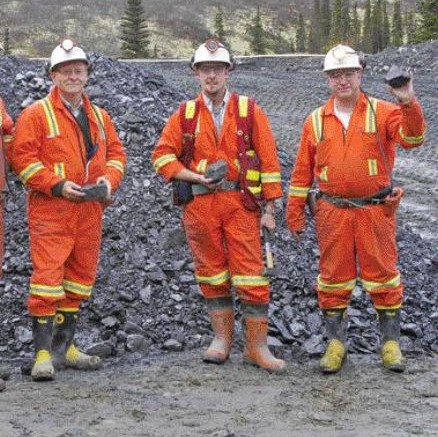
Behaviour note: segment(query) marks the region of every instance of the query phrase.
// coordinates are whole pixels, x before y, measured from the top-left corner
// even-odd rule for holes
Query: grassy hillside
[[[189,57],[195,45],[201,42],[213,32],[216,7],[221,6],[223,10],[225,25],[229,41],[237,54],[244,54],[248,49],[245,33],[247,27],[254,15],[258,3],[262,6],[263,21],[266,29],[286,43],[293,37],[291,26],[300,11],[309,19],[313,4],[313,0],[265,0],[261,3],[250,0],[193,0],[189,1],[175,0],[143,0],[145,14],[150,23],[151,37],[151,49],[156,45],[160,57]],[[90,1],[66,0],[0,0],[0,33],[7,26],[10,30],[10,38],[13,53],[29,56],[48,56],[55,42],[66,35],[73,37],[89,51],[99,52],[111,56],[120,56],[119,41],[119,21],[125,6],[125,0],[94,0]],[[402,0],[402,5],[412,5],[416,0]]]

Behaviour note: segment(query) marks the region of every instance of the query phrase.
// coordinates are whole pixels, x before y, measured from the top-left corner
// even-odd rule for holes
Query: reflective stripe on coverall
[[[194,260],[197,279],[204,297],[211,298],[229,296],[233,285],[241,299],[247,302],[262,303],[269,303],[269,286],[267,278],[263,276],[263,266],[260,237],[260,211],[246,211],[241,202],[241,194],[238,190],[219,192],[195,196],[195,199],[184,207],[183,222]],[[200,106],[200,112],[195,136],[194,157],[189,169],[198,173],[212,163],[222,159],[228,163],[227,180],[237,181],[239,174],[239,161],[237,142],[236,108],[231,98],[227,105],[221,132],[218,138],[212,116],[200,94],[197,99]],[[255,105],[252,138],[253,147],[261,162],[261,186],[263,198],[268,201],[281,197],[281,178],[275,143],[267,117],[258,105]],[[156,170],[169,181],[175,175],[184,168],[178,159],[182,151],[182,132],[178,112],[171,116],[153,153],[153,160]]]
[[[413,101],[409,106],[398,106],[380,99],[376,103],[377,129],[387,160],[386,165],[380,149],[372,119],[374,115],[370,109],[366,96],[361,92],[346,132],[334,113],[334,98],[332,97],[319,113],[322,118],[322,140],[315,121],[316,111],[306,118],[297,158],[291,178],[287,212],[288,227],[294,231],[302,230],[305,223],[304,208],[309,191],[315,179],[321,191],[330,196],[353,197],[369,197],[389,185],[395,158],[396,143],[407,149],[420,146],[424,142],[425,122],[419,102]],[[320,251],[320,273],[316,286],[321,308],[343,308],[347,306],[357,279],[356,256],[360,271],[360,280],[373,299],[374,305],[379,309],[400,307],[404,294],[399,272],[396,266],[397,252],[395,236],[396,224],[396,210],[401,196],[400,192],[398,196],[380,205],[367,205],[361,208],[340,208],[322,199],[317,202],[316,226]]]
[[[12,119],[7,112],[6,107],[2,99],[0,97],[0,172],[0,278],[3,278],[3,272],[2,265],[3,267],[5,245],[4,238],[4,194],[7,188],[6,161],[5,151],[12,138],[14,126]]]
[[[113,191],[118,187],[123,176],[126,159],[123,148],[110,118],[105,111],[92,106],[87,96],[83,94],[83,102],[89,123],[92,142],[98,147],[95,154],[87,163],[86,148],[81,129],[61,99],[55,86],[51,91],[48,98],[33,104],[23,111],[17,122],[16,133],[7,154],[13,168],[30,192],[28,196],[28,215],[31,255],[33,266],[28,303],[29,314],[33,316],[53,315],[58,310],[76,312],[79,308],[81,300],[89,297],[95,280],[101,240],[103,205],[96,201],[75,203],[52,195],[52,188],[63,180],[70,180],[80,185],[93,184],[99,176],[107,176]]]

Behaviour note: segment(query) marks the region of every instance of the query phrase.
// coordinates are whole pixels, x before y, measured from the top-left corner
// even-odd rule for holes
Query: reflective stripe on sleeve
[[[311,188],[312,187],[307,187],[295,186],[291,185],[289,188],[289,196],[299,197],[306,198]]]
[[[39,171],[45,168],[41,161],[37,161],[29,165],[23,170],[19,173],[19,177],[23,183],[24,184],[26,184],[29,179]]]
[[[115,168],[121,172],[123,175],[124,173],[124,166],[122,162],[118,160],[109,160],[106,162],[106,166]]]
[[[162,167],[169,163],[177,160],[177,158],[175,154],[166,154],[168,155],[164,155],[156,159],[153,164],[156,171],[158,172],[160,169]]]

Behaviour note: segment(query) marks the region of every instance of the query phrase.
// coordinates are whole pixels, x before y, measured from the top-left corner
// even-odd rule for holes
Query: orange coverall
[[[0,97],[0,279],[3,278],[3,272],[2,267],[4,259],[4,252],[5,248],[4,237],[4,196],[7,186],[6,161],[5,151],[8,143],[12,140],[12,136],[14,127],[13,121],[7,112],[6,107],[3,100]]]
[[[61,99],[58,90],[54,87],[47,98],[33,104],[24,110],[17,121],[14,138],[8,150],[8,157],[13,169],[28,189],[28,217],[30,240],[30,249],[33,266],[28,303],[29,314],[33,316],[53,316],[57,310],[77,312],[82,300],[90,297],[96,274],[101,242],[102,220],[104,205],[98,201],[76,202],[52,195],[52,188],[61,181],[68,180],[80,185],[93,184],[99,176],[106,176],[111,183],[112,191],[116,190],[122,178],[126,161],[125,153],[109,115],[99,108],[92,106],[87,96],[83,94],[83,103],[89,124],[92,143],[98,146],[95,155],[87,162],[85,142],[80,127]]]
[[[425,122],[419,102],[413,101],[409,106],[400,106],[381,100],[376,101],[377,129],[386,158],[387,164],[375,133],[368,133],[366,117],[370,117],[369,104],[365,95],[361,93],[346,131],[334,112],[334,100],[333,96],[322,109],[323,136],[320,141],[314,129],[311,114],[305,121],[297,157],[291,177],[287,211],[287,225],[292,232],[304,230],[305,220],[304,210],[308,194],[314,181],[322,192],[328,195],[349,198],[367,197],[390,185],[390,177],[395,161],[396,143],[407,149],[420,146],[424,142]],[[324,309],[347,307],[356,283],[357,274],[356,258],[359,266],[359,274],[364,289],[368,291],[377,309],[399,308],[403,298],[403,288],[399,271],[396,266],[397,257],[396,238],[396,211],[402,192],[399,188],[397,197],[386,199],[385,204],[346,208],[338,207],[323,198],[318,199],[316,211],[316,229],[320,250],[320,274],[317,280],[317,289],[320,307]]]
[[[196,278],[205,298],[212,298],[230,296],[232,284],[242,300],[251,303],[269,303],[269,283],[267,278],[263,276],[263,264],[260,234],[260,211],[248,211],[242,204],[240,191],[220,191],[195,196],[194,200],[184,206],[183,223],[188,241],[194,257]],[[195,135],[193,160],[189,169],[198,173],[204,173],[208,165],[222,159],[228,163],[227,181],[237,181],[239,173],[239,158],[237,141],[236,106],[231,98],[227,103],[221,132],[219,137],[211,114],[204,102],[201,94],[197,99],[200,106],[198,123]],[[263,199],[271,200],[282,196],[280,167],[277,156],[276,146],[267,117],[259,106],[255,104],[252,138],[252,145],[261,162],[261,182]],[[168,181],[185,167],[178,159],[182,152],[182,140],[183,134],[178,111],[171,116],[153,153],[154,168]]]

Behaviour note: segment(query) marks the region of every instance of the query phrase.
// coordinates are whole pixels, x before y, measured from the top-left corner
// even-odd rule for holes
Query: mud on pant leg
[[[102,225],[102,206],[97,202],[87,202],[80,204],[79,217],[73,248],[65,263],[65,270],[63,284],[65,292],[65,298],[58,303],[58,310],[66,312],[75,312],[79,311],[80,305],[83,300],[90,298],[92,290],[96,277],[101,245]]]
[[[316,218],[316,229],[320,253],[320,273],[318,277],[316,287],[320,308],[325,309],[342,308],[346,308],[350,302],[352,291],[355,287],[357,274],[356,265],[356,250],[354,242],[353,211],[346,208],[339,208],[328,202],[321,200],[318,203]]]
[[[260,213],[257,211],[250,211],[244,208],[241,202],[239,193],[233,193],[228,196],[229,207],[228,211],[224,211],[224,225],[226,242],[228,249],[228,255],[232,285],[235,287],[237,295],[243,302],[255,304],[268,304],[270,299],[269,279],[263,275],[264,265],[262,255],[262,250],[260,232]]]
[[[397,258],[395,212],[387,210],[385,204],[358,210],[355,221],[355,233],[360,275],[364,289],[368,291],[376,309],[400,308],[403,298],[403,287],[400,277],[400,273],[396,266]]]
[[[184,208],[183,221],[184,228],[188,243],[191,250],[195,266],[195,275],[204,298],[209,299],[231,296],[231,290],[228,267],[227,256],[227,249],[224,243],[224,236],[221,221],[220,210],[215,199],[215,194],[199,195]]]

